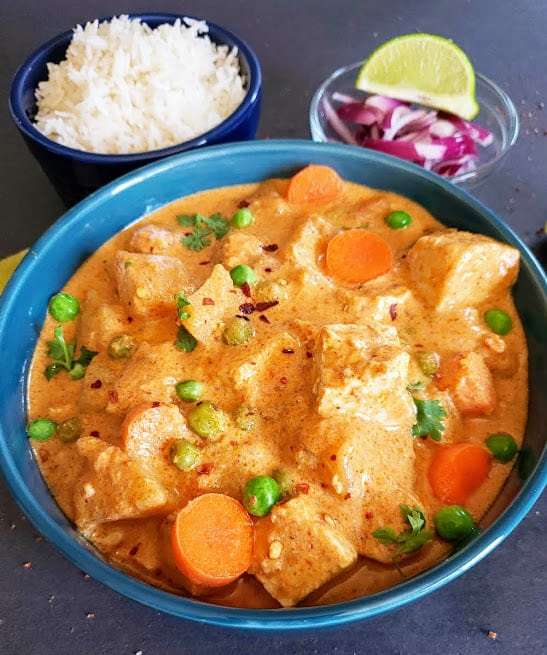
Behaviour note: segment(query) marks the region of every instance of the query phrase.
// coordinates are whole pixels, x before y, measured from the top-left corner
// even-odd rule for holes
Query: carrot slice
[[[334,198],[341,190],[343,185],[343,181],[335,170],[327,166],[314,164],[311,164],[302,169],[290,179],[287,189],[287,199],[291,202],[303,202],[324,201]]]
[[[344,282],[354,284],[363,283],[386,273],[393,267],[394,257],[391,247],[381,236],[374,232],[364,229],[352,229],[337,234],[328,242],[326,256],[326,268],[330,275]]]
[[[227,495],[218,493],[207,493],[192,500],[178,512],[171,534],[172,549],[176,565],[187,578],[195,584],[216,587],[226,585],[240,577],[250,567],[254,546],[254,524],[248,513],[239,501]]]
[[[438,447],[433,455],[428,471],[428,477],[434,496],[448,504],[463,504],[472,493],[481,486],[488,476],[491,468],[492,460],[492,454],[488,449],[481,445],[468,442],[460,442],[453,444]]]

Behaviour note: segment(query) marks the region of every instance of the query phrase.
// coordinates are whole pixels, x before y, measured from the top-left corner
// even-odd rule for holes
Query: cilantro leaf
[[[446,429],[441,421],[447,416],[447,412],[443,408],[438,400],[424,400],[413,398],[416,408],[416,422],[412,427],[412,437],[426,437],[429,435],[434,441],[441,441],[442,432]]]
[[[54,340],[47,342],[47,355],[52,361],[46,367],[44,373],[48,381],[55,375],[63,369],[67,371],[72,379],[76,380],[82,378],[85,373],[86,368],[93,358],[97,355],[97,351],[92,351],[83,346],[80,348],[80,355],[78,359],[74,360],[75,351],[76,347],[74,343],[66,343],[64,336],[62,326],[57,326],[54,330]]]
[[[411,527],[397,535],[392,528],[382,528],[374,531],[372,535],[382,543],[387,546],[397,546],[394,555],[394,559],[401,554],[411,553],[417,550],[424,545],[430,542],[433,535],[433,531],[426,530],[426,520],[423,512],[418,506],[411,509],[408,505],[401,504],[400,509],[405,521]]]
[[[190,313],[183,308],[192,305],[185,297],[183,292],[179,291],[175,296],[176,301],[177,305],[178,316],[180,320],[184,320],[190,318]]]
[[[195,251],[200,251],[207,246],[210,245],[210,239],[205,238],[210,234],[211,234],[211,230],[199,227],[195,227],[192,233],[186,236],[181,238],[181,243],[189,249]]]
[[[180,326],[177,333],[177,338],[175,344],[177,348],[186,352],[191,352],[197,347],[198,343],[194,336],[183,326]]]
[[[211,241],[208,237],[210,234],[214,234],[216,239],[220,239],[230,232],[229,221],[220,214],[216,213],[208,217],[198,213],[190,215],[178,215],[176,219],[179,225],[194,228],[191,233],[181,238],[183,245],[194,251],[199,251],[210,245]]]
[[[220,239],[231,231],[228,220],[218,213],[216,213],[208,217],[203,217],[202,219],[205,224],[208,228],[214,232],[216,239]]]
[[[406,388],[408,392],[411,392],[421,390],[425,387],[425,383],[423,381],[419,381],[414,383],[409,383]]]

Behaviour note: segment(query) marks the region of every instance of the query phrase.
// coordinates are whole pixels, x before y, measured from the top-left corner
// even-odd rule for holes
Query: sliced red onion
[[[367,97],[364,101],[358,100],[347,94],[336,93],[331,97],[339,104],[336,110],[328,103],[324,102],[325,113],[332,128],[343,141],[380,151],[414,162],[443,176],[449,177],[475,169],[479,157],[477,145],[485,147],[492,143],[493,135],[485,128],[444,112],[412,107],[407,103],[383,96],[375,95]]]

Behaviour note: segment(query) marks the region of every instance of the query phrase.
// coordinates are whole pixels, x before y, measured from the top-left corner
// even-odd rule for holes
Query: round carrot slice
[[[384,274],[390,271],[394,263],[394,256],[390,245],[377,233],[364,229],[352,229],[337,234],[328,242],[326,256],[326,265],[328,273],[342,282],[353,284],[360,284]]]
[[[237,579],[247,570],[251,563],[254,545],[254,524],[248,513],[240,502],[228,495],[217,493],[207,493],[192,500],[178,512],[171,534],[172,549],[176,565],[185,576],[193,583],[213,587],[223,586]]]
[[[463,504],[472,493],[485,481],[489,474],[492,462],[492,454],[488,449],[478,444],[466,442],[462,442],[443,446],[439,446],[433,455],[428,471],[428,477],[434,496],[448,504]]]
[[[343,185],[343,181],[335,170],[327,166],[315,164],[311,164],[302,169],[290,179],[287,189],[287,199],[291,202],[302,202],[325,201],[334,198],[341,190]]]

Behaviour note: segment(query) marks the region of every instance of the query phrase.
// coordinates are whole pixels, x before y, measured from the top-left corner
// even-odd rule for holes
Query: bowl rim
[[[143,164],[153,158],[163,158],[187,150],[205,145],[212,140],[220,140],[227,135],[244,120],[250,108],[260,101],[262,86],[262,73],[259,59],[251,47],[240,37],[228,29],[206,19],[184,14],[156,12],[120,14],[98,18],[100,24],[120,15],[126,15],[132,20],[139,20],[144,23],[151,21],[155,23],[154,28],[164,23],[173,23],[178,19],[182,21],[186,18],[205,22],[209,28],[207,34],[214,43],[237,48],[239,58],[243,59],[249,68],[247,91],[239,106],[223,121],[209,130],[190,139],[164,148],[128,154],[113,154],[95,153],[66,146],[50,139],[38,130],[25,112],[21,101],[28,76],[32,73],[37,61],[43,59],[47,53],[65,44],[68,47],[76,26],[53,37],[34,50],[17,69],[10,84],[9,101],[9,108],[13,121],[25,136],[54,154],[71,158],[90,164]],[[90,20],[77,24],[83,26]]]
[[[74,564],[110,588],[150,607],[179,617],[227,627],[255,630],[298,630],[331,626],[374,617],[413,602],[460,576],[481,560],[504,540],[536,502],[547,483],[547,447],[543,452],[527,482],[512,502],[488,529],[461,551],[421,574],[396,586],[369,596],[325,606],[265,610],[233,608],[206,603],[182,597],[150,586],[112,567],[63,529],[63,523],[69,524],[64,516],[50,516],[37,500],[18,469],[8,448],[0,417],[0,468],[11,494],[37,529]],[[425,180],[466,204],[484,216],[486,226],[495,227],[505,240],[519,248],[523,262],[539,283],[547,298],[547,276],[522,240],[490,210],[474,197],[440,177],[410,163],[380,153],[345,146],[301,140],[270,140],[218,145],[168,158],[129,173],[99,190],[68,211],[44,233],[29,251],[10,279],[0,299],[0,315],[10,316],[33,273],[40,255],[47,256],[52,240],[66,238],[89,212],[97,211],[109,198],[118,198],[143,182],[161,178],[162,174],[179,169],[195,170],[197,166],[209,166],[216,161],[226,160],[235,153],[250,160],[258,153],[279,156],[278,169],[286,165],[296,166],[296,160],[320,158],[326,162],[341,159],[367,166],[375,162]],[[0,321],[0,344],[7,332],[7,321]],[[136,217],[127,217],[124,225],[129,225]],[[27,365],[19,363],[17,370],[24,366],[26,378]],[[284,155],[290,164],[280,160]]]
[[[496,83],[488,77],[475,70],[475,81],[483,85],[499,99],[507,113],[508,119],[503,146],[495,157],[473,170],[449,177],[442,178],[456,184],[481,181],[490,171],[496,167],[518,139],[520,128],[520,122],[517,110],[509,95]],[[313,94],[308,113],[310,130],[313,140],[320,142],[333,142],[344,143],[340,140],[329,140],[318,118],[320,102],[328,86],[338,78],[352,70],[359,70],[366,60],[362,60],[357,62],[339,67],[330,74],[319,86]],[[360,148],[362,146],[352,146]]]

